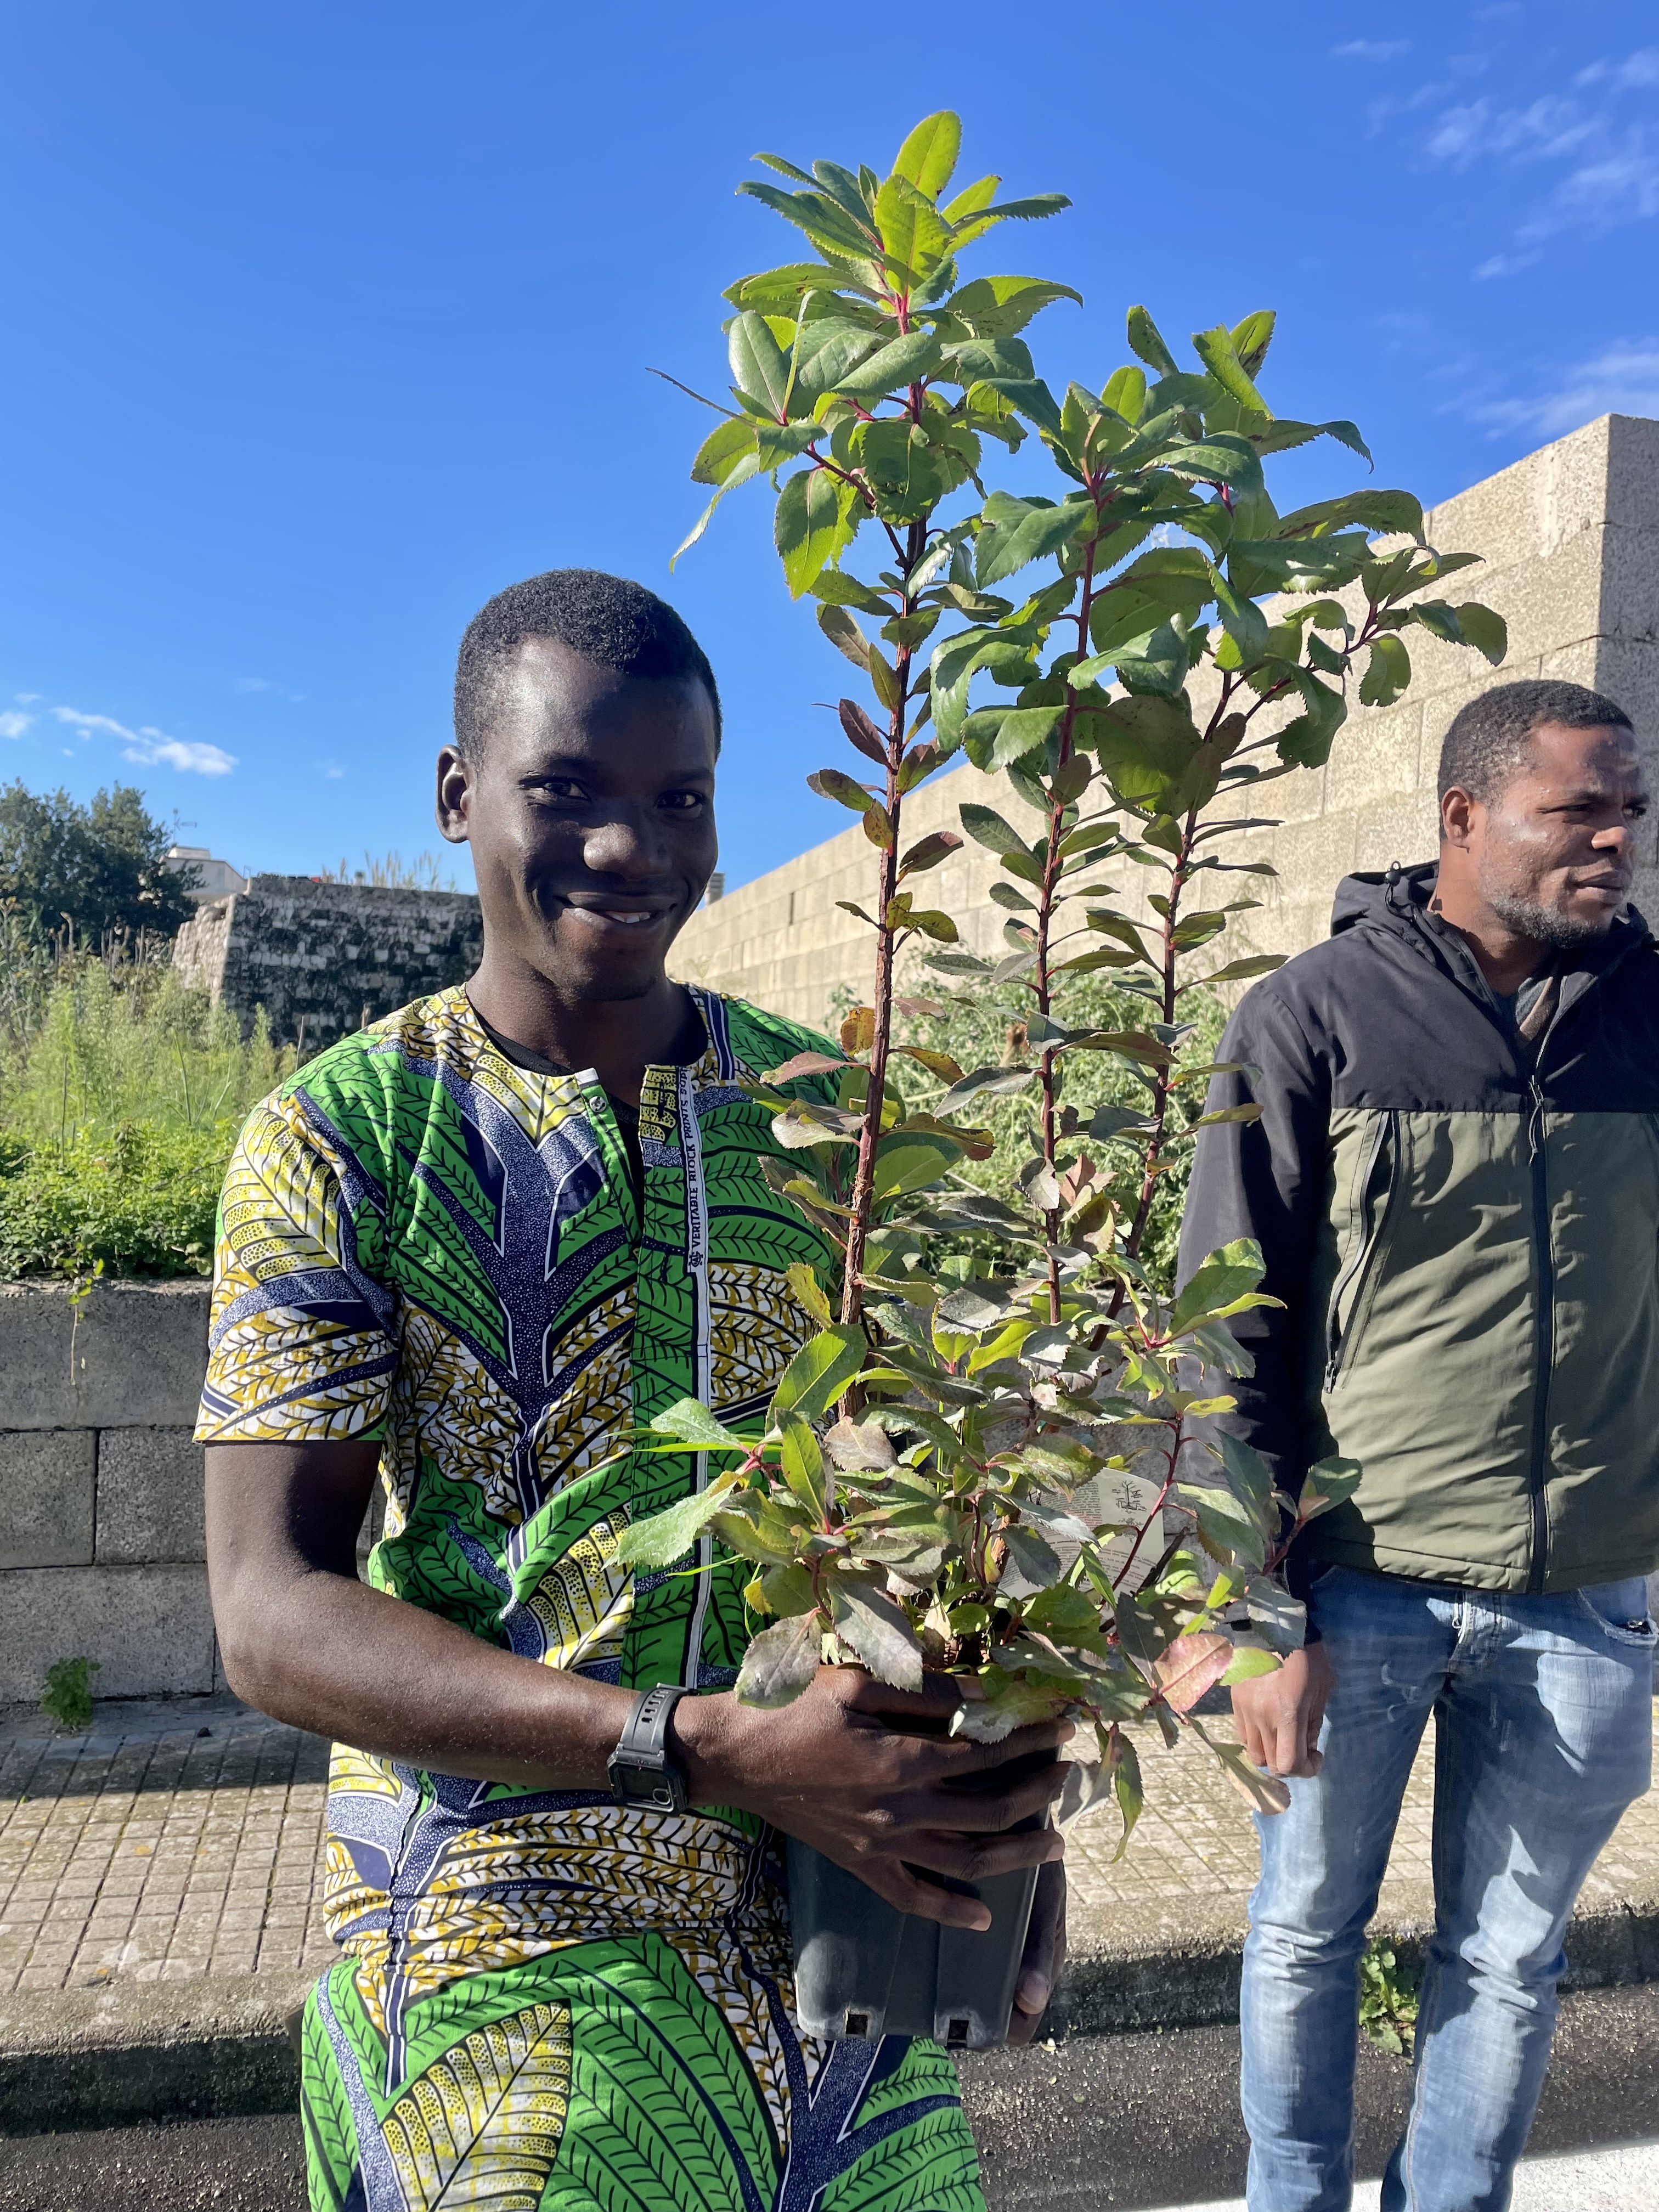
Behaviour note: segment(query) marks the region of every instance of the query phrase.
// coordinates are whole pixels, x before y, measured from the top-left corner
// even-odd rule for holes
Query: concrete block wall
[[[1217,961],[1248,951],[1299,952],[1327,934],[1334,887],[1346,872],[1432,858],[1437,841],[1436,773],[1440,744],[1450,719],[1468,698],[1500,681],[1537,676],[1564,678],[1607,691],[1627,708],[1659,782],[1659,422],[1605,416],[1445,501],[1427,516],[1427,536],[1442,551],[1474,551],[1483,564],[1457,573],[1433,596],[1482,599],[1509,622],[1510,654],[1500,671],[1417,629],[1407,634],[1415,679],[1405,699],[1387,711],[1354,707],[1325,769],[1287,775],[1233,803],[1237,813],[1278,817],[1278,827],[1249,834],[1231,857],[1259,858],[1278,872],[1252,890],[1262,904],[1216,945]],[[837,986],[865,997],[871,988],[871,933],[836,902],[869,900],[873,852],[856,824],[696,914],[675,949],[677,974],[737,993],[796,1019],[821,1024]],[[1000,950],[1003,915],[987,896],[998,873],[993,858],[969,846],[924,880],[976,951]],[[906,800],[906,838],[957,826],[959,804],[974,799],[994,805],[1018,824],[1034,821],[1005,782],[963,766]],[[1650,828],[1635,894],[1650,919],[1659,918],[1659,872]],[[1149,886],[1141,871],[1125,870],[1121,890],[1131,913]]]
[[[92,1686],[99,1698],[206,1692],[225,1687],[213,1630],[204,1560],[202,1453],[192,1435],[206,1363],[210,1286],[204,1281],[100,1283],[77,1311],[64,1284],[0,1285],[0,1704],[37,1700],[53,1662],[83,1656],[100,1662]],[[377,1491],[358,1542],[360,1568],[381,1525],[383,1502]]]
[[[37,1699],[51,1663],[83,1655],[100,1662],[93,1686],[100,1697],[207,1691],[220,1686],[204,1559],[201,1454],[191,1437],[206,1358],[209,1292],[205,1281],[173,1284],[100,1284],[76,1312],[65,1285],[0,1285],[0,1702]]]

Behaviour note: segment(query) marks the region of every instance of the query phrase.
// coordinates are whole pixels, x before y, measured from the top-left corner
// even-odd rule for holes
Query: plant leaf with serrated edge
[[[811,1267],[805,1261],[794,1261],[785,1269],[785,1278],[796,1301],[822,1328],[833,1324],[833,1315],[828,1297]]]
[[[1268,1814],[1284,1812],[1291,1804],[1291,1794],[1285,1784],[1251,1765],[1240,1745],[1211,1737],[1200,1722],[1194,1718],[1188,1724],[1217,1757],[1229,1779],[1254,1809]]]
[[[1180,1291],[1170,1316],[1170,1333],[1175,1335],[1203,1316],[1221,1312],[1240,1297],[1255,1291],[1266,1268],[1260,1245],[1252,1239],[1237,1239],[1209,1255]]]
[[[697,1537],[717,1513],[731,1509],[732,1488],[740,1486],[737,1474],[722,1475],[704,1492],[696,1492],[655,1515],[629,1525],[619,1534],[616,1556],[620,1564],[655,1568],[670,1568],[690,1551]]]
[[[1176,1712],[1185,1714],[1219,1680],[1231,1665],[1235,1649],[1227,1636],[1207,1632],[1179,1637],[1153,1665],[1153,1671],[1165,1701]]]
[[[699,1401],[688,1396],[682,1398],[653,1418],[649,1425],[651,1431],[702,1448],[731,1446],[748,1450],[745,1441],[726,1428]]]
[[[789,1704],[812,1683],[820,1662],[823,1618],[817,1609],[784,1620],[759,1632],[748,1645],[734,1685],[737,1699],[744,1705],[775,1710]]]
[[[913,1629],[900,1607],[870,1584],[837,1575],[829,1583],[831,1622],[839,1638],[874,1675],[898,1688],[919,1693],[922,1687],[922,1650]]]
[[[819,1332],[796,1352],[778,1383],[771,1401],[774,1419],[793,1410],[810,1419],[823,1413],[854,1379],[862,1364],[866,1346],[862,1331],[855,1327],[839,1325]]]

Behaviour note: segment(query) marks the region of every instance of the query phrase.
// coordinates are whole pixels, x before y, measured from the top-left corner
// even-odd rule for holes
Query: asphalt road
[[[1233,2198],[1243,2187],[1245,2147],[1233,2094],[1238,2047],[1236,2027],[1085,2039],[1030,2052],[982,2054],[963,2063],[964,2098],[981,2148],[991,2212],[1125,2212]],[[306,2212],[298,2124],[287,2117],[265,2117],[0,2141],[0,2212]],[[1529,2154],[1540,2155],[1659,2137],[1659,1984],[1569,1997]],[[1400,2127],[1409,2077],[1405,2065],[1363,2045],[1359,2086],[1358,2172],[1379,2173]],[[1572,2201],[1587,2208],[1595,2200],[1575,2190]]]

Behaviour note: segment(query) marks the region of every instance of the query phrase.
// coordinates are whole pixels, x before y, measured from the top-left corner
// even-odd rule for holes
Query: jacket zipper
[[[1330,1390],[1337,1380],[1353,1336],[1352,1328],[1345,1332],[1340,1326],[1341,1299],[1351,1284],[1355,1287],[1351,1315],[1358,1319],[1372,1262],[1380,1246],[1391,1207],[1398,1176],[1398,1110],[1391,1109],[1379,1117],[1359,1186],[1361,1209],[1367,1207],[1374,1178],[1385,1141],[1389,1144],[1389,1173],[1382,1203],[1377,1211],[1375,1228],[1365,1237],[1334,1285],[1328,1306],[1324,1388]]]
[[[1532,1559],[1528,1587],[1534,1595],[1543,1591],[1547,1577],[1548,1537],[1547,1473],[1549,1430],[1548,1410],[1553,1355],[1553,1263],[1544,1119],[1545,1100],[1538,1071],[1546,1039],[1540,1041],[1529,1088],[1530,1110],[1528,1127],[1536,1266],[1534,1404],[1529,1487],[1532,1525]]]

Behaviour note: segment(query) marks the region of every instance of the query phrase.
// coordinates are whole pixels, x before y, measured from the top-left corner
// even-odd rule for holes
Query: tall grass
[[[115,1273],[159,1276],[203,1273],[210,1269],[216,1206],[225,1166],[242,1119],[295,1064],[293,1049],[273,1047],[262,1019],[245,1042],[230,1014],[212,1009],[204,991],[187,989],[162,958],[46,955],[17,943],[11,949],[22,954],[0,1004],[0,1277]]]

